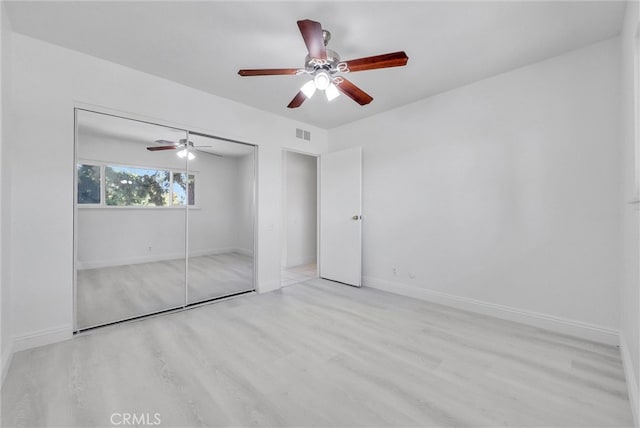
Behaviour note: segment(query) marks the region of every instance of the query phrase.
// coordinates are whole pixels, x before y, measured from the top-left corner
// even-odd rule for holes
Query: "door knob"
[[[357,215],[353,215],[355,216],[352,216],[352,220],[357,220],[361,219],[361,216]]]

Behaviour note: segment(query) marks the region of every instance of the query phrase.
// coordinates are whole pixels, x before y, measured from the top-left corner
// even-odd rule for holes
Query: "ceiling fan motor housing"
[[[326,47],[331,39],[331,34],[328,30],[322,29],[322,35],[325,48]]]
[[[330,49],[326,49],[326,59],[312,58],[309,54],[305,58],[305,69],[309,72],[313,72],[322,69],[326,70],[332,73],[338,72],[338,65],[340,62],[340,57],[337,52]]]

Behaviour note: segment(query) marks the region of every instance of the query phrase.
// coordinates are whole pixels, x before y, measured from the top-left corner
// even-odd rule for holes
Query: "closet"
[[[74,195],[75,271],[74,286],[75,332],[122,321],[182,308],[221,298],[250,292],[255,289],[255,267],[254,248],[256,147],[243,142],[76,108],[75,191]]]

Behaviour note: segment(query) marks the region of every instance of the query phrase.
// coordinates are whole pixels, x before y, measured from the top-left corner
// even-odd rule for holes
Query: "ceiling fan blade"
[[[161,140],[155,140],[154,142],[159,144],[172,145],[176,146],[180,144],[173,141],[168,140],[164,140],[160,139]]]
[[[339,90],[346,95],[361,105],[365,105],[370,103],[374,99],[358,87],[348,80],[343,78],[343,81],[337,85],[338,90]]]
[[[257,76],[280,75],[296,75],[299,69],[297,68],[282,68],[280,69],[241,69],[237,72],[241,76]]]
[[[302,91],[299,91],[289,104],[286,106],[289,108],[296,108],[300,106],[306,99],[306,97]]]
[[[201,153],[203,153],[214,156],[219,157],[224,157],[223,155],[215,153],[207,152],[209,151],[200,150],[196,148],[195,150]],[[205,147],[211,147],[209,146],[202,146]]]
[[[326,59],[326,50],[323,37],[321,24],[318,22],[306,19],[308,20],[303,20],[297,21],[297,23],[311,58]]]
[[[179,148],[175,145],[171,145],[173,146],[160,146],[154,147],[156,146],[147,147],[147,150],[152,151],[171,150],[173,150]]]
[[[354,72],[361,71],[384,68],[403,66],[407,64],[408,57],[404,51],[397,52],[367,57],[347,61],[343,61],[347,64],[350,72]]]

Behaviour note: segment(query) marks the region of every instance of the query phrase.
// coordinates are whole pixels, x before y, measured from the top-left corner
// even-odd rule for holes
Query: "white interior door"
[[[362,259],[361,236],[361,211],[362,151],[360,147],[329,153],[321,156],[320,166],[320,277],[355,286],[361,286],[361,267]]]

